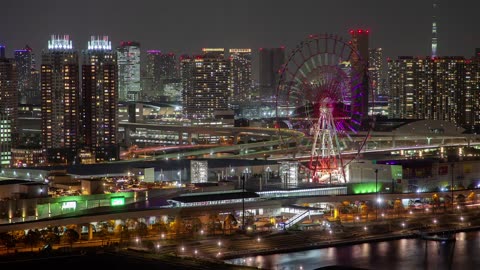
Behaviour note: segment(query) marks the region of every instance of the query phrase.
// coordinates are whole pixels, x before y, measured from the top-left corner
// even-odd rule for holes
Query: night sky
[[[84,0],[80,1],[64,0],[0,0],[0,44],[7,45],[7,56],[12,57],[14,49],[21,49],[25,44],[29,44],[38,55],[44,49],[51,34],[70,34],[76,49],[83,50],[91,35],[108,35],[112,41],[115,48],[121,40],[132,40],[139,41],[143,50],[156,49],[181,53],[198,53],[202,47],[251,48],[286,46],[288,51],[309,34],[330,33],[348,38],[348,30],[355,28],[369,29],[371,34],[370,47],[382,47],[386,57],[396,58],[401,55],[424,56],[430,54],[432,13],[432,0],[401,0],[397,1],[383,0],[283,0],[278,1],[268,0],[150,0]],[[480,0],[439,0],[438,36],[439,40],[438,55],[457,55],[471,57],[476,47],[480,47],[480,25],[477,14],[480,9]]]

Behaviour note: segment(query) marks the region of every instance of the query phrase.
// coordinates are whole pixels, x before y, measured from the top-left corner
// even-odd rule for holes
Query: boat
[[[456,236],[455,232],[444,232],[440,234],[433,234],[435,235],[428,234],[424,232],[425,233],[420,233],[420,238],[426,240],[436,241],[445,242],[449,242],[456,241]]]

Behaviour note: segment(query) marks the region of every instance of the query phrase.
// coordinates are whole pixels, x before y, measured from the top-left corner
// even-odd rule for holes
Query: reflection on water
[[[283,269],[287,270],[300,269],[308,270],[333,265],[340,265],[371,269],[386,269],[390,270],[401,269],[413,270],[420,269],[445,270],[466,269],[480,269],[480,231],[464,233],[457,233],[456,237],[457,241],[451,242],[445,242],[416,239],[405,239],[373,243],[367,243],[349,246],[325,248],[299,252],[261,256],[257,256],[228,260],[227,263],[251,266],[264,269]]]

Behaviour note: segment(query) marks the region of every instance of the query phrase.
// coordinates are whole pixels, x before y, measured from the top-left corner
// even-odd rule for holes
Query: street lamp
[[[244,175],[242,183],[242,231],[245,231],[245,183],[247,179],[248,168],[247,167],[244,171]]]
[[[376,205],[375,210],[376,208],[375,216],[375,220],[377,220],[378,216],[379,199],[378,197],[379,193],[378,186],[378,169],[375,169],[375,183],[376,199]]]
[[[179,181],[181,187],[182,184],[182,178],[181,171],[180,169],[177,173],[178,177],[179,175]]]
[[[453,212],[454,208],[453,210],[454,204],[454,194],[453,190],[454,186],[454,162],[452,162],[451,167],[452,171],[451,176],[451,185],[450,189],[451,189],[452,211]]]

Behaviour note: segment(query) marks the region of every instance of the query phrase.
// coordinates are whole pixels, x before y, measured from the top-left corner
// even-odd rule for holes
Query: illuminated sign
[[[223,52],[226,50],[223,48],[202,48],[202,51],[205,52]]]
[[[251,53],[251,49],[229,49],[229,52],[232,53]]]
[[[111,41],[108,40],[108,36],[103,36],[103,38],[91,36],[91,41],[88,42],[88,50],[111,50]]]
[[[76,203],[77,205],[76,201],[65,201],[67,202],[62,202],[61,210],[62,208],[62,210],[71,209],[75,210],[76,208]]]
[[[69,35],[64,35],[63,37],[54,35],[52,35],[51,38],[52,39],[48,41],[48,49],[51,50],[57,50],[55,49],[64,50],[69,50],[73,49],[72,41],[70,39]]]
[[[110,200],[111,207],[112,206],[124,205],[125,203],[125,198],[123,197],[112,197]]]

